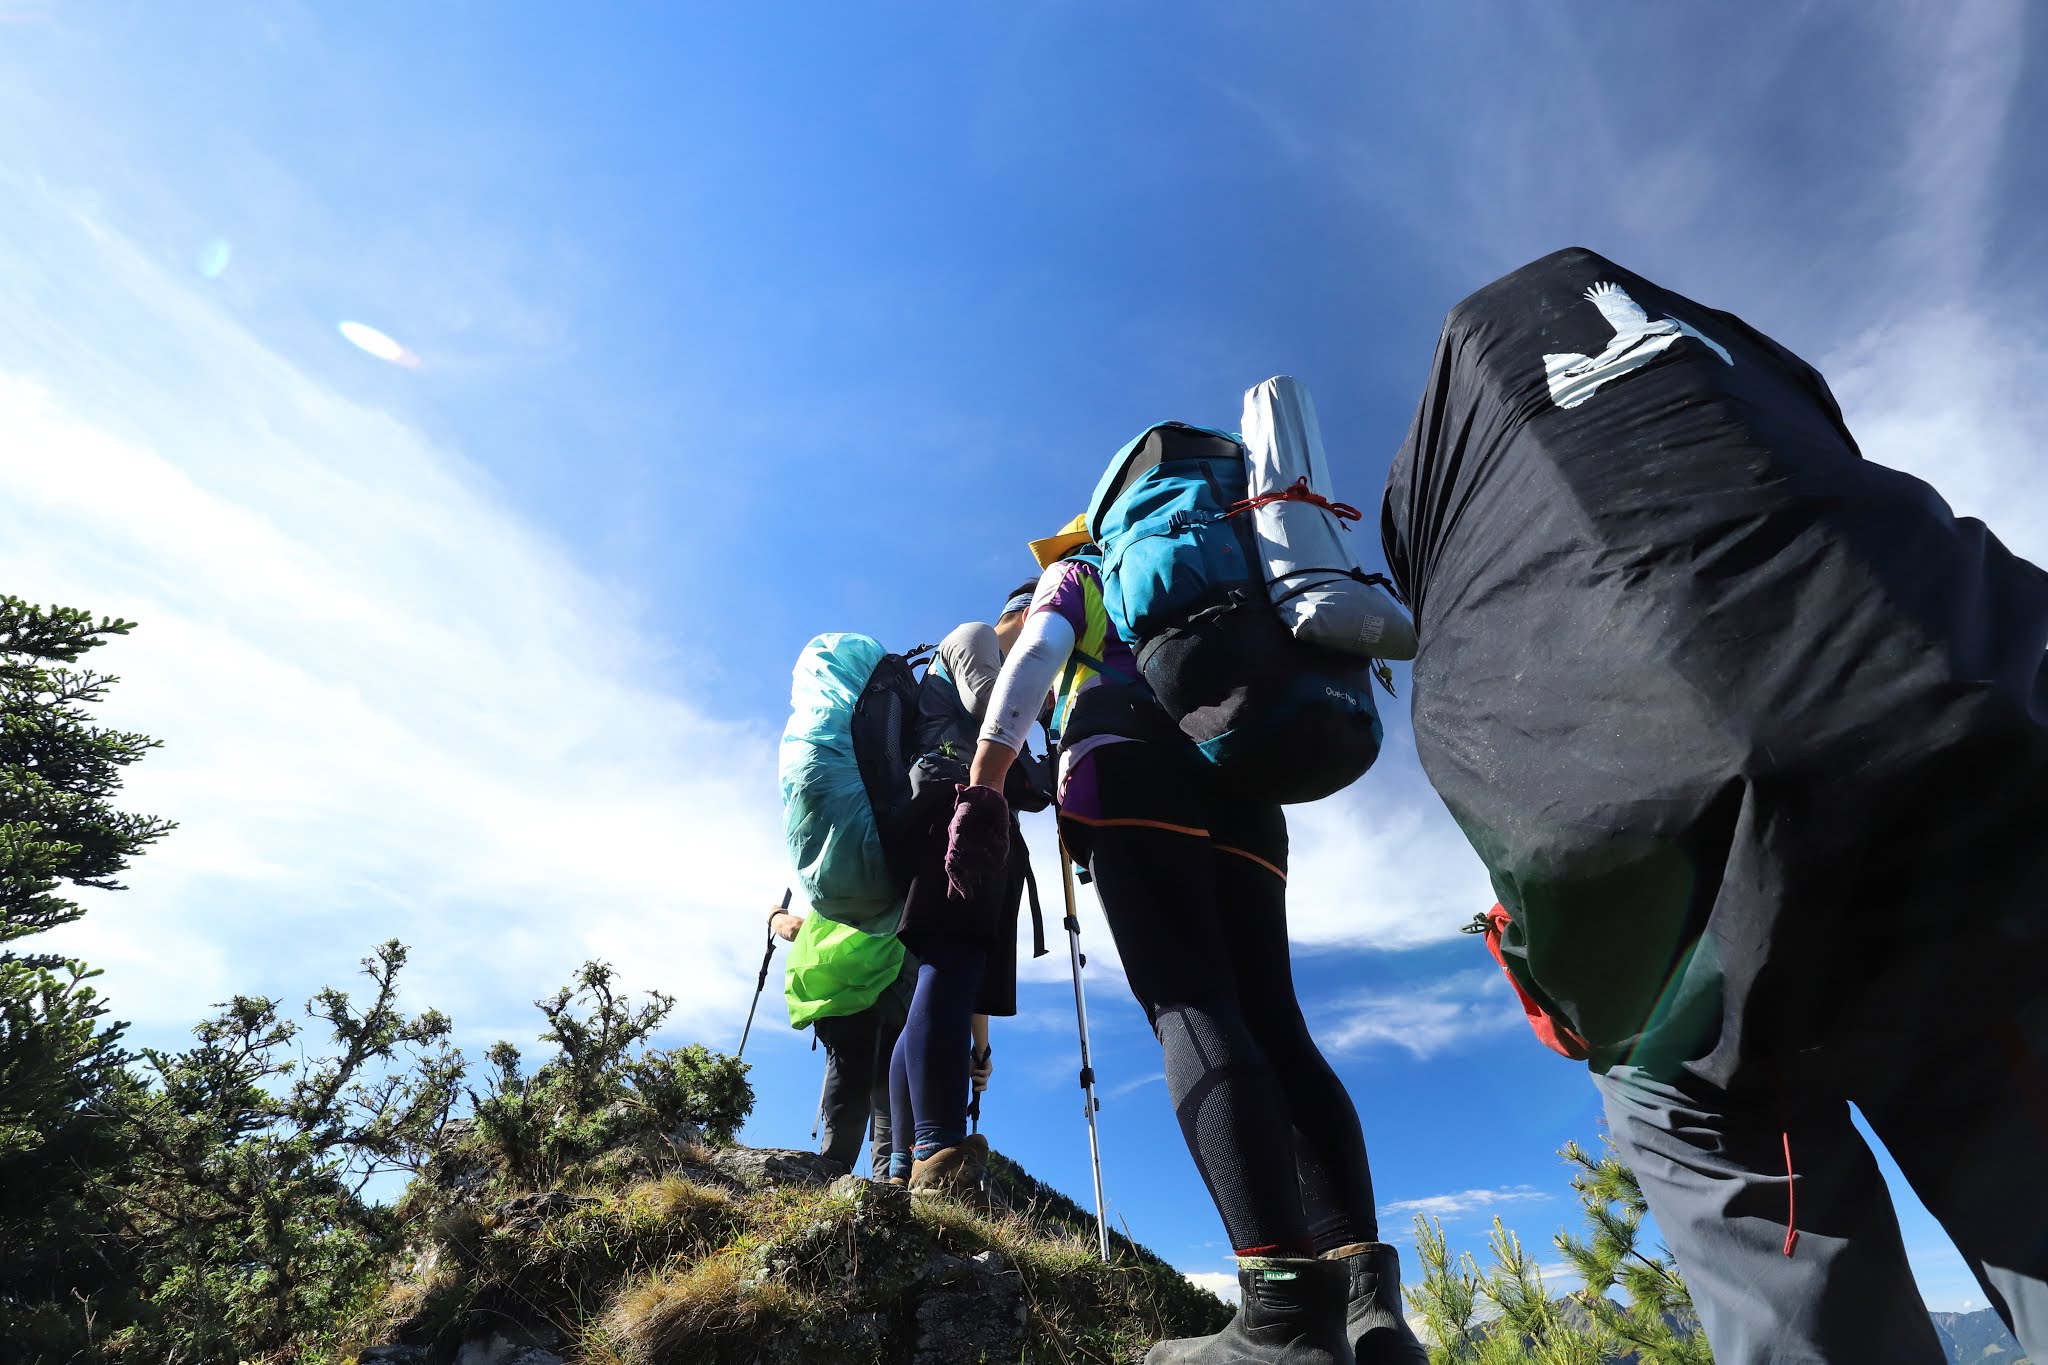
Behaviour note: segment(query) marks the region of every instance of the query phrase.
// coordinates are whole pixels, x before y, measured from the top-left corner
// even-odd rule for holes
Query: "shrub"
[[[477,1137],[506,1176],[530,1188],[556,1181],[565,1170],[636,1133],[666,1133],[685,1121],[702,1125],[710,1135],[727,1141],[752,1109],[753,1098],[744,1063],[696,1045],[670,1051],[645,1049],[632,1055],[658,1028],[673,1006],[673,997],[651,991],[647,1004],[636,1007],[616,993],[614,968],[602,962],[587,962],[572,983],[551,998],[535,1002],[548,1022],[540,1040],[555,1044],[556,1056],[527,1075],[519,1049],[500,1041],[485,1056],[492,1069],[483,1095],[472,1094]]]

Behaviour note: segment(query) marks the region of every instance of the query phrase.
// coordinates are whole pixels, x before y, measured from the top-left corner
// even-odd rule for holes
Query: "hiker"
[[[1413,673],[1413,727],[1424,770],[1489,871],[1500,904],[1479,923],[1542,1039],[1594,1072],[1612,1134],[1685,1276],[1716,1361],[1937,1362],[1946,1358],[1922,1301],[1878,1163],[1850,1119],[1853,1104],[1955,1244],[2031,1359],[2048,1357],[2048,865],[2048,577],[1915,478],[1864,460],[1822,376],[1739,318],[1700,306],[1589,251],[1570,248],[1522,268],[1465,299],[1447,317],[1424,399],[1389,475],[1381,518],[1387,559],[1424,642]]]
[[[1238,1255],[1244,1302],[1232,1324],[1216,1338],[1159,1343],[1146,1358],[1155,1365],[1283,1360],[1294,1365],[1346,1365],[1353,1360],[1421,1365],[1426,1355],[1403,1319],[1395,1250],[1380,1242],[1370,1173],[1357,1111],[1308,1031],[1292,984],[1286,925],[1287,832],[1280,806],[1243,799],[1219,780],[1141,682],[1132,647],[1111,628],[1084,516],[1030,547],[1042,568],[1023,628],[1004,665],[952,824],[947,868],[969,892],[1000,873],[1000,833],[1010,816],[1002,793],[1011,765],[1049,689],[1057,687],[1059,826],[1064,852],[1091,874],[1132,987],[1163,1048],[1168,1087],[1185,1139]]]
[[[981,894],[961,900],[950,899],[943,863],[948,799],[930,828],[915,833],[919,848],[897,935],[918,962],[908,1016],[891,1058],[889,1072],[895,1147],[887,1176],[891,1183],[982,1198],[988,1145],[984,1135],[969,1132],[970,1093],[978,1099],[993,1071],[987,1019],[1016,1013],[1016,941],[1019,907],[1030,871],[1019,832],[1002,866]],[[973,622],[954,629],[939,646],[933,670],[951,683],[970,721],[967,740],[983,717],[1003,659],[1022,627],[1033,584],[1025,583],[1008,595],[994,625]],[[1018,794],[1027,808],[1043,809],[1044,800],[1031,804],[1027,782]]]
[[[876,1180],[886,1179],[891,1145],[888,1063],[907,1011],[916,964],[892,938],[870,935],[821,915],[799,916],[778,905],[770,911],[769,927],[775,935],[792,945],[785,965],[784,988],[793,1028],[811,1027],[826,1056],[826,1077],[820,1101],[821,1138],[819,1152],[852,1171],[872,1125],[870,1167]]]

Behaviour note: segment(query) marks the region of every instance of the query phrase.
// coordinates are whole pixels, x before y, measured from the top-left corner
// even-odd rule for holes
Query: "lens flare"
[[[231,246],[226,240],[217,238],[207,243],[198,257],[197,267],[202,276],[211,279],[218,279],[227,268],[231,259]]]
[[[354,321],[344,321],[338,324],[341,333],[350,343],[376,358],[408,368],[417,368],[420,358],[407,348],[376,328]]]

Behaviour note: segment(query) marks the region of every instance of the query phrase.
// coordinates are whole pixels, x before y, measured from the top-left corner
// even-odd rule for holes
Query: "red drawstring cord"
[[[1793,1256],[1799,1236],[1796,1226],[1796,1197],[1789,1131],[1781,1132],[1786,1166],[1788,1206],[1787,1234],[1782,1249],[1783,1255],[1789,1258]]]
[[[1225,516],[1235,516],[1275,502],[1290,501],[1303,502],[1317,506],[1333,514],[1348,533],[1350,527],[1347,523],[1361,520],[1363,513],[1353,505],[1330,501],[1310,488],[1306,475],[1299,477],[1294,484],[1280,491],[1266,493],[1237,502],[1225,509]]]

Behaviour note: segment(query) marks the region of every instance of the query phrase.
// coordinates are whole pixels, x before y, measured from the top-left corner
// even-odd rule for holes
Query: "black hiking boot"
[[[1359,1365],[1427,1365],[1427,1350],[1404,1318],[1397,1249],[1385,1243],[1356,1243],[1324,1253],[1327,1260],[1345,1267],[1348,1275],[1347,1334]]]
[[[1155,1345],[1145,1357],[1145,1365],[1355,1365],[1345,1328],[1346,1294],[1351,1281],[1344,1265],[1335,1261],[1255,1257],[1239,1259],[1241,1306],[1237,1315],[1222,1332],[1211,1337],[1170,1340]]]

